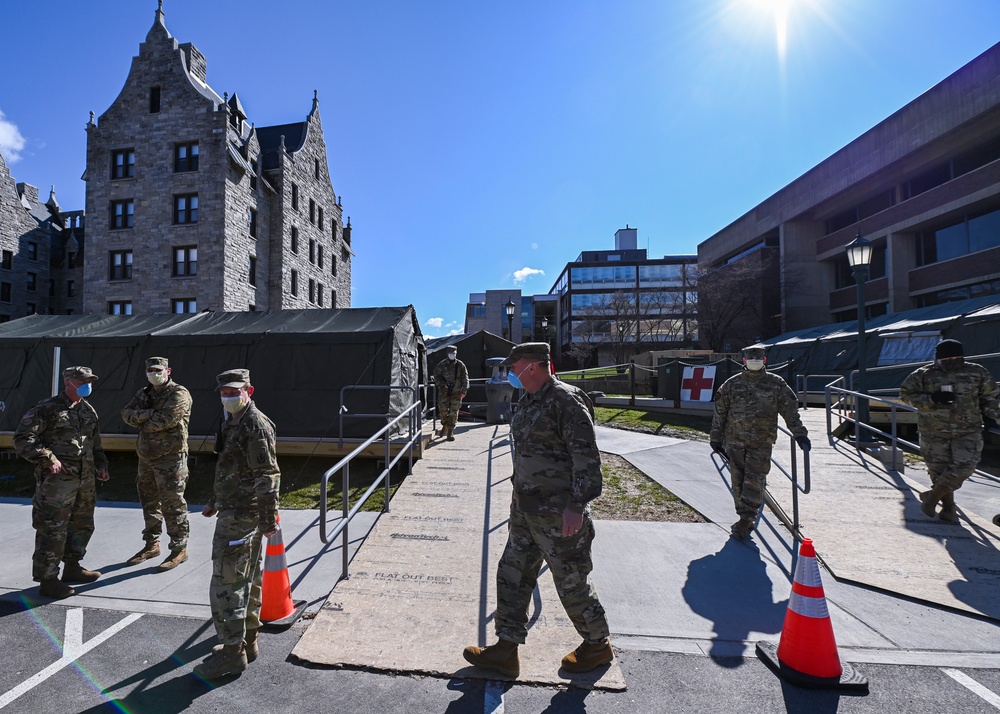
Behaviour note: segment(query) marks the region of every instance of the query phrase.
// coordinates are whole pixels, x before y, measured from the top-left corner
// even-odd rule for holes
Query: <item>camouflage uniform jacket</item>
[[[526,393],[521,399],[511,421],[511,431],[515,445],[512,507],[526,514],[561,514],[567,509],[579,513],[585,512],[589,503],[602,493],[601,457],[596,442],[592,403],[583,391],[553,377],[534,395]]]
[[[98,416],[93,407],[83,398],[75,404],[63,392],[39,403],[25,414],[14,434],[13,441],[17,454],[36,466],[36,474],[47,473],[50,465],[56,460],[70,464],[80,463],[81,475],[93,475],[108,468],[108,460],[102,448]]]
[[[121,415],[126,424],[139,429],[137,444],[137,454],[141,459],[152,460],[172,454],[186,453],[188,449],[188,427],[192,406],[192,397],[187,389],[171,380],[157,390],[151,385],[139,390],[128,405],[122,410]]]
[[[796,436],[807,436],[807,429],[801,422],[795,393],[781,377],[763,370],[757,371],[745,370],[726,381],[719,389],[716,395],[710,438],[711,442],[724,442],[730,445],[762,446],[775,443],[777,436],[777,416],[782,416],[788,428]]]
[[[900,388],[900,397],[903,402],[917,409],[918,429],[922,434],[950,437],[979,432],[983,427],[983,415],[1000,421],[998,409],[998,387],[990,372],[979,364],[966,362],[957,368],[946,369],[937,364],[926,365],[917,369],[906,378]],[[930,395],[941,390],[942,385],[951,385],[955,396],[953,404],[935,404]]]
[[[274,424],[251,401],[241,414],[229,418],[223,426],[216,467],[213,501],[210,505],[219,510],[254,511],[258,513],[261,532],[267,532],[273,529],[277,516],[280,473],[276,458],[276,438]]]
[[[433,374],[433,378],[439,391],[439,397],[447,396],[447,384],[453,384],[452,395],[467,394],[469,387],[469,378],[466,366],[462,361],[457,359],[453,362],[446,358],[436,364]]]

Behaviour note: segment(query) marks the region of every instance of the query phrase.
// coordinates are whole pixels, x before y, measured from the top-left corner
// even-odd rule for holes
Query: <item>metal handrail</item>
[[[413,403],[419,403],[418,387],[400,385],[346,385],[340,389],[340,406],[338,410],[340,435],[339,440],[339,447],[343,449],[344,437],[344,418],[388,418],[393,414],[379,413],[352,413],[348,411],[345,402],[346,393],[352,391],[376,391],[380,390],[391,392],[392,390],[407,391],[411,392]],[[407,413],[408,409],[402,413]]]
[[[866,374],[870,374],[878,372],[890,371],[904,368],[908,368],[912,370],[924,366],[934,360],[924,360],[918,362],[894,364],[890,365],[879,365],[874,367],[866,368]],[[966,356],[966,361],[984,360],[1000,358],[1000,352],[995,352],[976,355]],[[853,389],[855,377],[859,372],[858,368],[849,372],[848,386]]]
[[[808,408],[808,406],[806,398],[808,394],[823,394],[825,391],[813,392],[808,392],[809,380],[814,379],[832,379],[835,383],[838,379],[842,379],[842,375],[830,374],[827,375],[823,374],[812,375],[798,374],[796,377],[796,394],[799,395],[799,404],[804,408]],[[822,384],[824,390],[827,385]]]
[[[809,494],[811,487],[811,472],[809,451],[803,450],[802,484],[798,479],[798,465],[797,454],[798,446],[793,434],[779,424],[776,429],[790,437],[790,449],[791,467],[790,472],[772,455],[771,462],[792,484],[792,516],[790,517],[771,495],[769,489],[765,488],[764,497],[765,501],[769,507],[788,529],[792,533],[795,546],[793,552],[797,553],[802,536],[800,527],[798,493]]]
[[[890,432],[886,432],[871,425],[858,421],[856,417],[846,416],[838,411],[837,416],[841,423],[850,422],[859,430],[866,430],[889,441],[894,454],[901,444],[916,452],[920,451],[919,444],[908,441],[898,436],[897,412],[901,411],[914,412],[919,411],[914,407],[879,397],[854,391],[841,387],[835,386],[837,382],[845,379],[842,377],[826,386],[826,408],[827,434],[829,445],[834,446],[833,426],[832,421],[834,408],[833,403],[833,394],[836,393],[853,397],[853,401],[856,406],[860,398],[888,405],[890,412]],[[988,473],[977,468],[974,473],[986,479],[1000,483],[1000,477]],[[857,406],[853,414],[857,414]]]
[[[407,475],[412,474],[414,445],[419,441],[422,435],[420,420],[422,405],[421,401],[416,401],[323,474],[321,481],[320,508],[320,538],[323,543],[329,545],[340,535],[343,561],[343,571],[341,579],[349,579],[349,522],[384,480],[385,496],[383,512],[389,512],[390,492],[391,485],[389,477],[392,469],[403,456],[405,452],[408,456],[408,470]],[[363,454],[366,449],[380,438],[384,441],[385,455],[385,467],[365,493],[353,507],[350,506],[350,464],[353,459]],[[327,535],[327,520],[328,484],[331,477],[338,471],[342,471],[342,518],[331,534]],[[395,458],[391,458],[390,447],[391,443],[390,434],[393,427],[404,419],[408,420],[409,438],[403,444]]]

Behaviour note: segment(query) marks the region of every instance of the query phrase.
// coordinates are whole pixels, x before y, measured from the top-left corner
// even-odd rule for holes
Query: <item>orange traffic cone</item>
[[[306,605],[305,601],[293,602],[291,595],[291,590],[280,523],[280,512],[277,518],[279,528],[275,534],[268,537],[267,542],[262,581],[262,604],[260,616],[261,622],[268,627],[279,628],[290,626],[298,619]]]
[[[844,689],[868,691],[868,681],[848,664],[840,660],[823,588],[815,550],[811,539],[805,538],[802,542],[792,584],[792,590],[778,647],[766,642],[757,642],[756,649],[758,655],[780,678],[802,687]]]

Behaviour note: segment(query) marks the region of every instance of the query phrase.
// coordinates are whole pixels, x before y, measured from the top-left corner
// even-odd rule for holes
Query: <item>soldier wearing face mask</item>
[[[921,509],[927,516],[934,517],[939,502],[942,506],[939,516],[945,522],[958,523],[954,493],[974,471],[979,462],[983,446],[983,426],[996,427],[1000,414],[998,410],[998,387],[990,372],[980,365],[965,361],[962,343],[948,338],[938,343],[935,350],[935,362],[917,369],[906,378],[900,388],[900,396],[903,402],[916,408],[921,449],[933,488],[921,495]]]
[[[13,441],[17,454],[35,465],[36,488],[32,503],[32,524],[36,532],[32,571],[33,580],[40,582],[40,595],[56,599],[72,596],[76,591],[68,584],[94,582],[102,573],[83,568],[81,563],[94,530],[94,514],[96,503],[96,480],[108,481],[108,461],[102,447],[97,413],[85,398],[91,394],[93,382],[98,379],[89,367],[76,366],[63,369],[64,392],[40,402],[25,414],[14,434]],[[60,560],[65,564],[61,582],[58,577]]]
[[[160,555],[159,539],[164,522],[170,541],[170,554],[157,568],[161,571],[171,570],[188,559],[187,548],[189,529],[187,502],[184,497],[188,475],[188,428],[193,401],[188,390],[172,380],[168,359],[164,357],[151,357],[145,361],[148,385],[139,390],[121,414],[123,422],[139,430],[136,449],[138,458],[137,489],[145,524],[142,534],[145,546],[126,562],[131,566]]]
[[[717,391],[709,442],[714,452],[722,454],[729,462],[734,503],[739,520],[731,526],[731,534],[741,541],[754,529],[757,515],[763,503],[767,474],[770,470],[772,447],[777,437],[777,419],[780,414],[800,447],[807,452],[811,447],[806,428],[801,422],[795,393],[782,378],[766,371],[766,349],[760,344],[743,348],[744,370],[726,381]]]
[[[447,441],[455,441],[454,432],[462,402],[468,390],[470,384],[466,365],[457,358],[457,347],[453,345],[447,347],[447,358],[439,362],[434,369],[433,376],[437,389],[437,402],[438,416],[442,425],[439,435],[445,437]]]

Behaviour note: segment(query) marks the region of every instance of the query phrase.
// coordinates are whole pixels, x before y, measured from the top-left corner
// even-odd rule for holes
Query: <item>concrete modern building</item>
[[[857,291],[843,248],[859,234],[875,243],[870,278],[866,285],[866,314],[873,316],[978,296],[1000,294],[1000,47],[999,43],[699,245],[698,258],[702,270],[702,318],[719,334],[715,341],[737,348],[750,341],[831,322],[857,319]],[[747,305],[742,315],[720,317],[720,310],[730,307],[736,284],[757,289],[737,291]]]
[[[466,308],[464,334],[472,334],[483,330],[502,337],[516,343],[530,341],[531,309],[531,298],[523,295],[519,289],[511,290],[488,290],[483,293],[471,293]],[[507,313],[507,303],[513,303],[515,307],[512,319],[508,322]],[[527,321],[528,328],[524,328]]]
[[[92,114],[87,126],[86,259],[83,263],[83,309],[88,313],[129,314],[351,307],[351,225],[332,186],[317,95],[305,121],[256,129],[237,94],[220,96],[207,83],[207,60],[192,43],[180,44],[167,31],[161,5],[117,99],[96,121]]]

